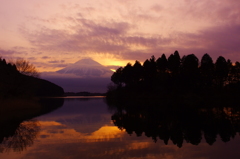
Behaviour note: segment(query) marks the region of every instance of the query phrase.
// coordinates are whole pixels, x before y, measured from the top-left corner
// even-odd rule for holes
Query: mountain
[[[65,92],[85,92],[83,91],[95,93],[96,92],[101,93],[105,93],[107,90],[108,85],[111,83],[111,75],[114,73],[109,69],[111,68],[106,67],[95,61],[89,58],[88,59],[84,59],[80,60],[73,64],[71,64],[64,68],[55,72],[42,72],[41,74],[41,78],[45,79],[60,86],[64,88]]]
[[[82,59],[73,64],[70,65],[60,70],[56,71],[57,73],[64,74],[72,74],[83,77],[97,77],[109,75],[107,76],[111,77],[110,76],[113,72],[106,67],[95,61],[89,58],[85,59]]]

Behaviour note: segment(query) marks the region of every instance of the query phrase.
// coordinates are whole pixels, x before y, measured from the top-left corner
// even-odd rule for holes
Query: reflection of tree
[[[194,145],[198,145],[201,141],[204,137],[206,141],[211,146],[216,140],[217,136],[219,136],[223,142],[228,142],[230,139],[235,137],[236,133],[240,133],[240,110],[237,108],[228,108],[220,106],[218,107],[209,107],[205,105],[207,107],[198,108],[194,108],[183,106],[177,105],[179,106],[168,105],[164,106],[151,103],[152,104],[145,104],[150,102],[145,102],[141,101],[134,104],[130,101],[131,105],[126,104],[124,105],[120,105],[115,107],[116,112],[112,115],[112,119],[115,125],[119,127],[122,131],[124,128],[129,135],[134,133],[138,136],[144,134],[148,137],[151,137],[155,142],[160,139],[164,141],[167,145],[170,139],[177,147],[182,147],[183,141]],[[113,106],[110,108],[113,109]]]
[[[11,118],[7,117],[10,112],[6,111],[6,115],[1,118],[0,125],[1,130],[0,133],[0,152],[6,151],[12,149],[15,151],[23,151],[27,146],[31,146],[33,143],[33,141],[36,137],[40,129],[39,124],[36,120],[30,120],[37,116],[39,116],[50,112],[62,106],[64,102],[64,98],[43,98],[38,101],[33,100],[29,100],[29,103],[21,103],[24,104],[31,104],[30,106],[40,105],[41,109],[37,111],[30,109],[28,111],[19,113],[15,117],[10,114]],[[12,104],[15,103],[13,108],[18,108],[16,107],[22,108],[22,105],[19,104],[21,100],[18,100],[14,101],[13,99]],[[8,106],[9,107],[10,106],[8,102],[5,102],[5,104],[1,105],[4,108]]]
[[[32,145],[33,143],[33,141],[36,137],[40,129],[40,126],[38,122],[33,120],[28,121],[22,122],[16,130],[14,134],[14,135],[7,137],[4,138],[2,142],[0,147],[2,147],[0,152],[12,150],[15,151],[23,151],[27,147]]]

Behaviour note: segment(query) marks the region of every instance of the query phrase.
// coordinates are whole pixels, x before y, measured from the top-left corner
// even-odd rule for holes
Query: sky
[[[194,53],[199,59],[207,52],[215,61],[218,56],[223,56],[233,62],[240,61],[240,0],[203,0],[199,1],[195,0],[147,0],[73,0],[0,0],[0,56],[7,59],[12,59],[23,58],[33,63],[40,72],[47,71],[55,71],[60,69],[83,58],[89,57],[105,66],[110,65],[124,66],[129,62],[134,63],[135,60],[142,62],[154,55],[158,59],[164,52],[167,57],[177,49],[181,56]]]

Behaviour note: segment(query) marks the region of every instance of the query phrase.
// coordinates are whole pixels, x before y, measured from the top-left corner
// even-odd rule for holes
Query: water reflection
[[[24,106],[28,107],[30,107],[26,105],[30,105],[33,108],[38,108],[36,109],[30,109],[27,111],[19,112],[18,116],[12,117],[14,112],[5,111],[5,113],[1,119],[0,124],[1,129],[0,134],[0,153],[1,153],[12,150],[15,151],[22,151],[33,144],[33,142],[37,135],[40,130],[40,125],[38,121],[36,120],[32,120],[32,117],[33,118],[40,115],[48,113],[62,106],[64,101],[63,99],[58,99],[44,98],[46,99],[41,99],[37,101],[35,100],[25,101],[17,99],[14,106],[14,104],[12,100],[10,105],[9,102],[5,102],[4,105],[1,105],[1,108],[9,107],[9,105],[13,107],[14,108],[21,108],[23,104]],[[21,101],[21,105],[18,105],[19,101]],[[3,109],[1,110],[5,110],[7,109]],[[11,118],[8,117],[10,116]]]
[[[204,107],[200,107],[176,105],[160,105],[154,102],[144,103],[143,101],[134,103],[132,100],[131,102],[121,105],[109,105],[112,110],[115,110],[115,112],[112,116],[112,120],[119,129],[124,130],[130,135],[135,133],[137,137],[144,135],[152,138],[154,142],[161,140],[167,145],[170,140],[179,147],[182,147],[184,142],[193,144],[194,145],[198,145],[202,141],[203,137],[207,143],[211,146],[216,141],[218,134],[223,142],[228,142],[237,135],[240,131],[240,107],[229,107],[219,106],[215,107],[204,105]]]
[[[240,153],[239,149],[240,138],[235,135],[235,139],[225,144],[217,134],[216,142],[211,146],[205,142],[203,131],[199,132],[202,137],[201,142],[198,146],[193,145],[187,142],[186,136],[188,136],[188,140],[193,142],[191,135],[200,130],[194,124],[201,128],[201,123],[206,123],[210,126],[215,125],[211,119],[215,119],[216,124],[221,122],[221,113],[225,114],[227,120],[238,115],[238,111],[236,112],[232,109],[222,109],[222,111],[213,108],[209,109],[205,108],[194,112],[188,109],[178,109],[150,107],[144,107],[139,104],[134,106],[135,110],[125,105],[113,106],[107,106],[102,99],[78,100],[65,100],[64,105],[58,109],[47,114],[44,114],[30,121],[33,125],[31,129],[33,142],[26,142],[30,147],[20,153],[0,153],[0,158],[13,158],[22,159],[29,158],[33,159],[52,158],[75,159],[79,158],[94,159],[121,159],[125,158],[132,159],[150,159],[165,158],[172,159],[195,158],[199,159],[206,158],[216,159],[223,158],[239,158]],[[172,131],[169,136],[169,132],[161,135],[169,137],[167,146],[159,137],[159,133],[161,129],[155,126],[160,122],[164,124],[168,129]],[[183,132],[184,129],[184,135],[182,147],[178,148],[172,141],[177,141],[172,134],[178,134],[175,132]],[[157,136],[157,143],[152,142],[153,135]],[[114,126],[118,120],[122,126]],[[165,114],[164,109],[174,112]],[[143,135],[137,138],[136,132]],[[116,121],[110,119],[116,115]],[[194,128],[185,128],[190,125]],[[106,108],[111,107],[111,112]],[[207,115],[209,119],[203,119]],[[134,134],[130,136],[127,132]],[[131,125],[128,127],[123,127],[126,125]],[[147,130],[147,128],[152,128],[152,130]],[[199,143],[199,138],[195,140]],[[214,114],[213,118],[210,113]],[[144,134],[148,134],[147,138]],[[197,117],[202,117],[201,120]],[[189,119],[194,120],[189,122]],[[4,152],[7,152],[5,147]],[[156,112],[163,112],[159,114]],[[192,115],[185,115],[187,113]],[[32,130],[36,128],[37,131]],[[163,117],[158,117],[158,115]]]
[[[0,147],[1,147],[0,152],[7,152],[11,150],[15,151],[22,151],[26,149],[26,147],[32,146],[33,144],[34,139],[36,138],[38,133],[40,129],[40,126],[38,122],[33,120],[29,120],[21,123],[18,126],[14,131],[15,132],[11,135],[8,135],[8,137],[4,137],[1,142]]]

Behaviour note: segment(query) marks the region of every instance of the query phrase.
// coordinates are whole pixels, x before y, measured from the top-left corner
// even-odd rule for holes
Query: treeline
[[[142,66],[139,61],[136,61],[134,65],[128,63],[125,67],[121,67],[116,70],[111,77],[112,82],[116,85],[118,90],[123,89],[133,90],[137,91],[166,92],[179,92],[183,93],[192,92],[205,92],[208,90],[214,90],[220,91],[224,89],[227,90],[231,89],[231,91],[238,91],[240,78],[240,63],[238,62],[232,63],[229,59],[227,60],[221,56],[218,57],[215,64],[212,59],[208,54],[204,54],[200,61],[197,57],[193,54],[188,55],[181,58],[177,50],[167,58],[164,53],[163,55],[157,59],[153,56],[145,61]],[[109,92],[113,91],[113,89],[110,89]]]
[[[103,93],[97,93],[83,92],[76,92],[78,93],[72,92],[65,92],[64,95],[67,96],[104,96],[107,94]]]
[[[25,97],[34,96],[61,96],[64,94],[64,90],[61,87],[54,84],[48,81],[31,76],[25,75],[23,74],[18,71],[16,65],[9,63],[7,63],[5,59],[0,58],[0,98]]]

